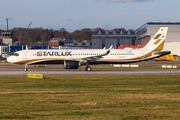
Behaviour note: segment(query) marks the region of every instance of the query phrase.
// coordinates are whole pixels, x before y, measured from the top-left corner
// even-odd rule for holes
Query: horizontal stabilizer
[[[171,54],[171,51],[162,51],[160,52],[156,52],[152,53],[155,54],[159,56],[163,56],[166,55]]]

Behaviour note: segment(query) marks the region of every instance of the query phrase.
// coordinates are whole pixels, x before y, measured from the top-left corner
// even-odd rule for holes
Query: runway
[[[25,72],[24,72],[22,68],[5,68],[0,70],[0,76],[27,76],[27,74],[43,74],[45,76],[51,76],[72,75],[171,75],[180,74],[180,70],[178,69],[142,69],[124,70],[94,70],[90,72],[84,71],[86,70],[78,69],[73,70],[59,69],[50,69],[42,68],[44,69],[37,68],[39,69],[31,68],[27,70],[29,71]]]

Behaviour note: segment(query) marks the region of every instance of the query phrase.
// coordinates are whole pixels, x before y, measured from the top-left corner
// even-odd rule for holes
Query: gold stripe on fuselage
[[[52,60],[65,60],[67,58],[44,58],[40,59],[36,59],[24,60],[17,62],[14,63],[16,64],[30,64],[39,62],[43,61]]]
[[[128,62],[133,61],[146,59],[151,56],[152,56],[153,51],[154,52],[158,52],[162,51],[164,46],[165,40],[157,47],[157,48],[150,52],[142,56],[130,59],[122,59],[121,61],[128,61],[126,62],[130,61]],[[100,61],[120,61],[118,59],[100,59]]]

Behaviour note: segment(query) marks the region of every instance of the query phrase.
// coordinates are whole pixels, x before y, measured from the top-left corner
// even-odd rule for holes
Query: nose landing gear
[[[25,66],[24,71],[27,72],[28,71],[27,66],[27,64],[25,64]]]

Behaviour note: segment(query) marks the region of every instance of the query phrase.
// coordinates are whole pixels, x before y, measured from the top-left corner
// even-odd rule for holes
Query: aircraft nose
[[[10,57],[7,58],[7,60],[9,63],[13,63],[13,59],[11,55]]]

